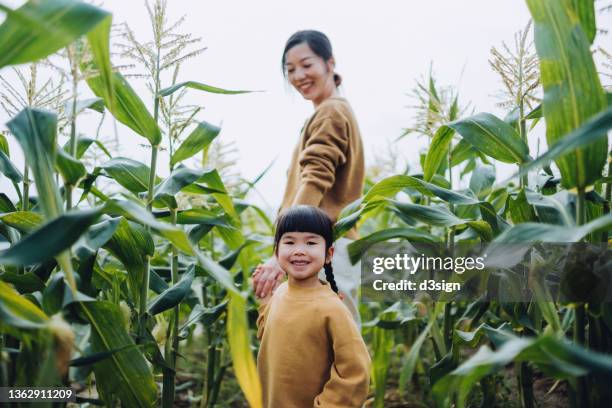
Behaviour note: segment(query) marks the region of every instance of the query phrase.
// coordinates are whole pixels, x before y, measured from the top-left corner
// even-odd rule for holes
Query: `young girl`
[[[258,331],[257,335],[261,342],[258,358],[258,370],[263,389],[264,408],[307,408],[312,407],[339,408],[362,407],[367,395],[369,384],[370,357],[352,316],[339,297],[331,265],[333,253],[333,223],[323,211],[311,206],[296,206],[283,211],[277,220],[274,247],[276,257],[280,266],[288,275],[288,280],[280,285],[274,292],[261,300],[257,325]],[[324,267],[327,282],[318,279],[319,271]]]

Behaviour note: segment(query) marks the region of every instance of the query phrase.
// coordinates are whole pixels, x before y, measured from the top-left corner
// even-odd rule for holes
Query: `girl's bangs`
[[[290,232],[304,232],[313,233],[321,236],[325,239],[327,248],[331,246],[333,242],[333,223],[329,217],[321,210],[315,207],[299,205],[288,209],[280,214],[276,222],[275,245],[278,243],[283,234]]]

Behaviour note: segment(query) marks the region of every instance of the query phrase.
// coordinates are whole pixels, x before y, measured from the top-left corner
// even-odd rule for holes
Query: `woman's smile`
[[[336,88],[334,82],[334,72],[333,74],[334,62],[332,57],[326,62],[319,56],[314,53],[307,43],[301,43],[290,49],[286,54],[286,70],[289,81],[294,87],[304,98],[313,102],[316,107],[324,100],[336,94]]]

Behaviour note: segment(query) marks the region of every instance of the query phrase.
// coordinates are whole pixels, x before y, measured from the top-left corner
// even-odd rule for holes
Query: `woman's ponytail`
[[[324,269],[326,277],[326,279],[335,293],[338,293],[338,288],[334,277],[333,270],[331,262],[324,264]]]
[[[342,78],[339,74],[335,73],[333,75],[333,79],[336,87],[339,87],[342,83]]]

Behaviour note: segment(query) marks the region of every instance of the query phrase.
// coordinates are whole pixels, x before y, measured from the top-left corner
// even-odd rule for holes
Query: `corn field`
[[[166,1],[146,3],[155,38],[142,44],[128,27],[121,29],[122,45],[112,48],[113,15],[95,5],[75,0],[31,0],[15,10],[0,3],[5,18],[0,27],[0,75],[16,67],[23,82],[24,96],[15,89],[1,101],[10,118],[0,134],[0,172],[15,189],[0,194],[0,387],[72,387],[78,394],[70,406],[146,407],[199,406],[261,407],[261,391],[255,363],[257,303],[249,282],[254,267],[272,254],[272,218],[245,198],[259,179],[236,186],[210,154],[221,128],[197,119],[200,108],[181,104],[186,93],[208,92],[244,99],[251,91],[223,89],[207,84],[206,78],[180,78],[180,64],[200,54],[199,39],[172,31],[164,17]],[[337,238],[357,226],[361,237],[348,247],[354,263],[374,244],[385,242],[434,243],[452,247],[464,243],[591,243],[607,250],[612,219],[608,132],[612,125],[612,93],[606,91],[593,59],[592,44],[597,33],[594,0],[526,0],[532,20],[511,50],[492,52],[491,65],[507,86],[504,118],[463,108],[456,93],[441,90],[432,76],[416,87],[420,110],[414,126],[402,137],[427,137],[428,149],[421,156],[421,172],[367,180],[363,196],[344,209],[336,224]],[[439,299],[434,301],[361,303],[362,333],[372,357],[371,387],[367,407],[525,407],[548,406],[603,407],[612,405],[612,302],[594,299],[576,302],[553,301],[536,296],[527,302]],[[118,140],[79,136],[77,116],[87,113],[122,123],[138,135],[151,154],[146,164],[126,157]],[[139,95],[130,84],[129,68],[113,65],[111,59],[117,52],[132,60],[151,93]],[[541,154],[529,150],[529,140],[537,123],[545,125],[548,150]],[[60,59],[67,67],[58,81],[42,82],[38,71]],[[19,167],[8,150],[11,138],[20,146],[26,163]],[[496,161],[515,166],[513,176],[496,176]],[[158,161],[160,148],[169,152],[169,162]],[[534,38],[535,52],[526,52],[530,33]],[[162,165],[170,169],[167,178],[157,176]],[[96,97],[78,99],[84,88]],[[175,40],[175,47],[162,38],[170,32]],[[603,271],[610,277],[610,263]]]

